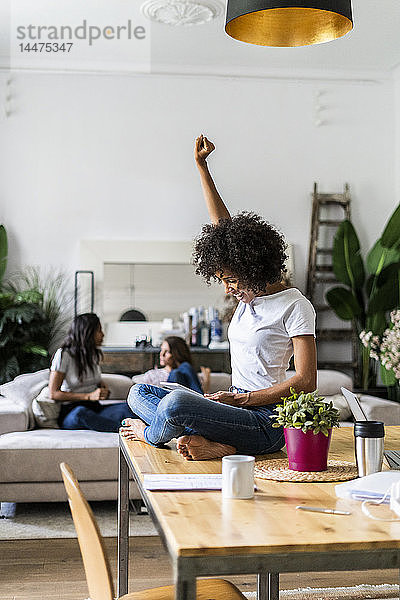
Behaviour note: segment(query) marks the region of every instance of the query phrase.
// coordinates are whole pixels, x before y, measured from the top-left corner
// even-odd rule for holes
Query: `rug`
[[[74,538],[76,535],[68,503],[19,503],[14,518],[0,518],[0,540],[55,538]],[[113,501],[103,501],[101,502],[91,502],[91,506],[100,528],[103,537],[117,537],[117,503]],[[136,515],[130,512],[130,536],[153,536],[157,534],[149,516],[145,514]]]
[[[349,587],[325,588],[302,588],[291,590],[281,590],[279,594],[280,600],[368,600],[388,600],[394,598],[399,598],[399,586],[390,584],[374,585],[368,585],[366,584]],[[256,592],[245,592],[244,594],[248,600],[256,600]]]

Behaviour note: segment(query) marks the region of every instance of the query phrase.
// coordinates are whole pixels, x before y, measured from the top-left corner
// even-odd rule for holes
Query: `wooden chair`
[[[72,515],[77,534],[91,600],[115,600],[114,589],[110,566],[106,553],[103,540],[93,513],[81,490],[78,482],[71,468],[65,463],[61,463],[60,467],[69,502]],[[231,583],[222,579],[199,579],[197,583],[197,600],[246,600],[245,596]],[[119,598],[118,600],[174,600],[174,586],[163,586],[142,591],[130,593]]]

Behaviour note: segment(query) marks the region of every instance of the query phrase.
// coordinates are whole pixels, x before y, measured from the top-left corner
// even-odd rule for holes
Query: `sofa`
[[[118,462],[118,434],[81,430],[75,431],[37,428],[34,423],[31,405],[33,400],[47,383],[49,375],[48,369],[31,374],[19,376],[12,382],[0,386],[0,502],[43,502],[64,501],[66,498],[58,464],[63,461],[70,464],[81,483],[84,493],[89,500],[111,500],[117,498]],[[342,424],[351,425],[351,414],[340,392],[340,386],[352,388],[351,377],[337,371],[318,371],[318,387],[320,394],[332,400],[339,410]],[[360,400],[367,417],[372,420],[383,420],[387,425],[400,424],[400,405],[395,403],[370,396],[361,396]],[[125,400],[133,381],[125,376],[103,374],[104,379],[111,391],[111,401]],[[212,373],[210,377],[210,392],[229,388],[231,375],[224,373]],[[139,492],[132,481],[130,493],[133,500],[139,499]]]
[[[84,493],[91,500],[108,500],[117,498],[118,458],[118,434],[81,430],[72,431],[57,429],[38,428],[35,424],[32,408],[32,401],[48,383],[49,369],[17,377],[14,381],[0,386],[0,502],[50,502],[64,501],[66,497],[60,474],[59,463],[65,461],[71,465],[81,482]],[[111,375],[104,374],[103,378],[110,390],[110,402],[125,400],[132,385],[131,379],[120,375]],[[132,499],[139,499],[140,495],[132,481],[131,494]]]

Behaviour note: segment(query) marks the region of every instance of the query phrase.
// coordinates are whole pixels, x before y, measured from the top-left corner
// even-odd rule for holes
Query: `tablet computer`
[[[184,390],[201,398],[204,399],[204,395],[200,394],[200,393],[189,388],[178,383],[172,382],[163,382],[158,385],[158,387],[160,387],[165,390],[172,391],[178,389]]]

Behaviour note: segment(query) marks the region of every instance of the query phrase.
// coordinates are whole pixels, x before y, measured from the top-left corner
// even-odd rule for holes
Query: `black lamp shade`
[[[228,0],[225,30],[227,34],[236,39],[245,42],[259,45],[288,47],[295,46],[302,46],[321,43],[339,38],[348,33],[353,27],[351,0],[295,0],[291,1],[279,0]]]

